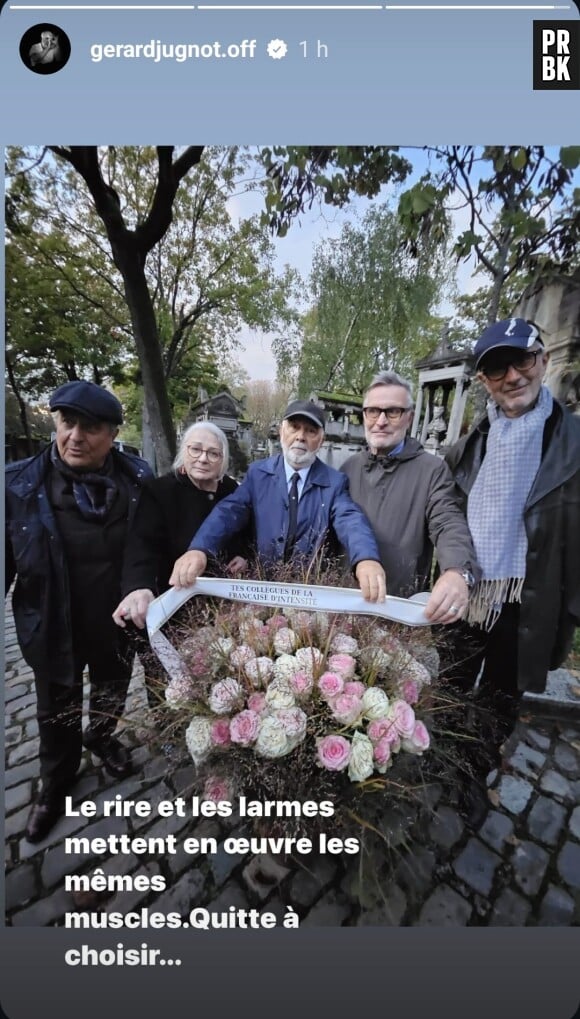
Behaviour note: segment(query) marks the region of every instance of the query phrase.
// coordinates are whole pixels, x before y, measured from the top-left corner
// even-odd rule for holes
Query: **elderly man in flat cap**
[[[378,547],[368,520],[349,495],[347,478],[321,461],[316,455],[324,440],[325,417],[321,408],[312,402],[296,400],[287,407],[280,429],[282,454],[252,463],[244,481],[235,492],[218,504],[196,533],[187,552],[175,562],[170,584],[177,587],[188,587],[204,572],[208,556],[217,556],[231,536],[253,525],[256,550],[262,564],[266,566],[282,561],[291,561],[306,570],[316,562],[324,546],[337,540],[345,551],[365,598],[370,601],[382,601],[385,597],[385,575],[381,565]]]
[[[482,769],[498,762],[500,741],[509,731],[517,715],[520,695],[525,691],[544,692],[548,671],[562,664],[571,646],[575,629],[580,623],[580,420],[554,399],[543,381],[549,358],[536,325],[517,317],[497,322],[486,329],[473,348],[477,374],[489,396],[486,415],[446,455],[467,517],[482,575],[471,595],[466,623],[457,624],[449,670],[456,683],[469,690],[479,672],[481,692],[495,691],[498,727],[496,744],[487,763],[481,758]]]
[[[134,658],[123,634],[110,617],[120,598],[120,573],[126,534],[137,504],[141,481],[152,473],[144,460],[115,450],[113,444],[122,420],[122,407],[114,395],[94,383],[74,380],[63,385],[51,396],[50,407],[55,414],[56,441],[35,457],[6,466],[7,590],[17,575],[12,606],[23,656],[35,673],[42,787],[28,817],[25,833],[28,842],[42,842],[64,810],[65,796],[73,783],[80,763],[83,744],[97,756],[111,775],[121,779],[131,772],[130,752],[112,735],[123,709]],[[89,669],[90,685],[89,724],[83,734],[81,724],[84,667]]]

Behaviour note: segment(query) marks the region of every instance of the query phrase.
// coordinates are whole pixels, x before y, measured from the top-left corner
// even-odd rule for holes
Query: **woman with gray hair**
[[[148,607],[155,597],[167,589],[173,563],[185,552],[198,529],[216,504],[237,489],[237,482],[226,474],[229,463],[228,441],[222,430],[211,422],[202,421],[193,424],[185,431],[171,472],[144,485],[125,551],[122,581],[123,598],[113,614],[114,621],[123,628],[130,621],[142,630]],[[232,576],[242,572],[246,565],[243,539],[238,538],[227,551],[228,571]]]

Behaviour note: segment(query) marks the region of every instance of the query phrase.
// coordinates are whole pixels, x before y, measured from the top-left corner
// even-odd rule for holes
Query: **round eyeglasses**
[[[376,422],[380,417],[383,413],[388,421],[395,422],[400,421],[404,414],[413,409],[408,407],[393,407],[381,408],[372,406],[363,408],[363,413],[367,421],[372,424]]]
[[[535,351],[523,351],[514,353],[506,360],[499,364],[489,364],[480,368],[481,373],[490,381],[499,381],[505,377],[509,368],[512,367],[519,371],[527,372],[531,370],[535,367],[538,354],[540,354],[544,351],[539,350]]]
[[[214,448],[205,449],[200,445],[188,445],[186,448],[189,455],[193,461],[199,460],[204,453],[207,457],[208,461],[212,463],[216,463],[221,460],[223,455],[222,451]]]

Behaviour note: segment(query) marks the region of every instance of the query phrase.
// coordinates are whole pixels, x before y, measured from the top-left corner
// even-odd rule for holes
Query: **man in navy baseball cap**
[[[51,411],[66,409],[88,417],[118,425],[122,424],[123,418],[122,406],[117,398],[110,392],[92,382],[84,381],[71,381],[62,385],[52,394],[49,404]]]
[[[556,400],[544,382],[549,357],[534,323],[513,317],[488,326],[474,346],[477,373],[489,396],[486,414],[448,453],[446,458],[456,481],[456,492],[465,511],[482,575],[471,593],[466,624],[460,623],[455,634],[449,634],[449,651],[442,653],[442,672],[464,692],[471,689],[478,676],[478,697],[495,694],[491,716],[497,719],[497,730],[485,738],[488,755],[480,753],[473,769],[498,767],[502,740],[509,734],[517,717],[522,692],[543,693],[548,671],[561,666],[571,646],[575,627],[580,626],[580,531],[577,512],[580,504],[580,419]],[[485,777],[482,773],[480,787],[485,794]],[[454,660],[449,667],[444,661],[446,654]]]
[[[528,351],[532,348],[543,347],[538,328],[534,323],[518,318],[512,318],[495,323],[486,329],[476,343],[473,352],[476,368],[479,369],[484,358],[492,364],[493,360],[490,355],[494,352],[508,350]]]

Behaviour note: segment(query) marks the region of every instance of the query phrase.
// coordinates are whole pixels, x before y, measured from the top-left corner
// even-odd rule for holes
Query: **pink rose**
[[[356,662],[354,658],[347,654],[335,654],[330,656],[327,662],[329,670],[340,674],[345,682],[352,679],[355,672]]]
[[[406,703],[411,705],[416,704],[419,698],[419,687],[417,681],[410,679],[405,679],[400,685],[399,691],[402,698]]]
[[[345,683],[343,692],[346,694],[351,694],[358,697],[362,697],[364,693],[366,688],[363,682],[357,681],[351,681]]]
[[[415,723],[415,715],[412,707],[403,700],[394,700],[390,706],[388,719],[392,721],[396,731],[401,737],[410,737],[414,731]]]
[[[329,770],[336,771],[340,771],[345,769],[349,762],[351,751],[351,745],[349,741],[343,737],[338,735],[329,735],[317,740],[317,752],[319,764]]]
[[[274,630],[281,628],[286,628],[288,625],[288,621],[283,615],[279,614],[275,614],[268,619],[265,624],[269,629]]]
[[[231,802],[232,790],[230,784],[227,779],[221,777],[216,775],[210,775],[206,781],[202,798],[204,800],[216,803],[222,801]]]
[[[264,693],[260,692],[255,692],[248,697],[247,706],[249,710],[258,714],[262,714],[266,708],[266,698]]]
[[[313,680],[311,675],[303,671],[299,671],[288,677],[288,684],[290,688],[296,696],[303,696],[311,692],[313,685]]]
[[[242,745],[247,746],[256,740],[260,725],[260,716],[255,712],[251,710],[244,710],[232,718],[230,722],[230,735],[233,742]]]
[[[367,730],[367,734],[373,743],[377,743],[383,739],[387,739],[390,744],[395,743],[399,740],[399,735],[394,724],[392,719],[388,718],[383,718],[378,720],[374,720],[369,723]]]
[[[327,699],[334,698],[343,692],[344,682],[342,676],[332,671],[322,673],[318,681],[318,686],[323,697]]]
[[[342,693],[332,699],[330,703],[332,713],[335,719],[345,725],[349,725],[356,721],[361,716],[363,709],[362,699],[354,694]]]
[[[412,735],[408,738],[403,740],[403,749],[412,753],[421,754],[429,748],[430,742],[430,738],[429,733],[422,721],[416,720]]]
[[[212,743],[217,746],[224,746],[229,745],[231,741],[230,734],[230,721],[226,718],[221,718],[214,721],[211,726],[211,730],[210,734]]]
[[[384,737],[374,744],[373,757],[378,765],[383,766],[387,764],[391,756],[391,742],[385,737]]]

